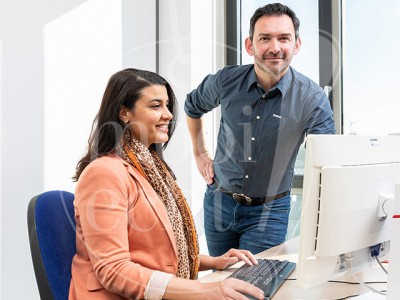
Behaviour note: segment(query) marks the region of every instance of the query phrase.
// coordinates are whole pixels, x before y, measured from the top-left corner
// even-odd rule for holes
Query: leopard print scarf
[[[138,141],[126,135],[117,146],[117,153],[126,161],[137,169],[148,181],[166,206],[169,219],[175,236],[178,252],[178,270],[176,276],[181,278],[192,279],[197,279],[199,264],[199,247],[197,234],[191,212],[181,190],[163,162],[154,150],[150,150]]]

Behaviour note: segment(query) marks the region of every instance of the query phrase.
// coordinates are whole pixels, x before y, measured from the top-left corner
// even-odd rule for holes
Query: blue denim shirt
[[[227,66],[213,75],[208,75],[198,87],[187,95],[184,108],[187,115],[193,118],[200,118],[204,114],[219,106],[221,107],[221,117],[214,163],[215,176],[221,186],[228,190],[245,194],[252,197],[261,197],[274,195],[290,189],[294,171],[294,166],[299,147],[303,142],[306,134],[335,134],[335,129],[332,110],[328,99],[321,87],[305,76],[290,68],[281,80],[271,90],[266,91],[258,84],[253,65],[240,65],[238,66]]]

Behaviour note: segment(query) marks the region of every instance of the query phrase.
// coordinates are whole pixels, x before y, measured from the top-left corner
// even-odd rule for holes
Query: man
[[[206,239],[210,255],[220,255],[230,248],[241,248],[257,253],[284,242],[286,234],[290,207],[290,191],[296,157],[300,146],[303,142],[306,134],[330,134],[335,133],[333,114],[327,97],[321,88],[308,78],[290,67],[291,60],[299,51],[301,44],[299,36],[299,20],[291,9],[284,5],[277,3],[267,5],[256,10],[251,19],[249,36],[245,41],[245,48],[248,54],[254,57],[254,64],[241,66],[227,66],[213,75],[208,75],[199,86],[188,95],[184,106],[198,169],[208,184],[204,200],[204,215]],[[221,105],[221,122],[214,161],[205,144],[202,126],[202,115]]]

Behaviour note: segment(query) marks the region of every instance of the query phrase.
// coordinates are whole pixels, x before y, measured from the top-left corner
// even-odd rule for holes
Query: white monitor
[[[353,258],[353,270],[358,270],[370,265],[373,259],[370,254],[370,247],[383,242],[387,251],[390,238],[391,210],[395,197],[396,185],[400,185],[400,136],[368,136],[346,135],[308,135],[306,142],[306,147],[300,235],[300,245],[297,269],[298,285],[307,288],[338,277],[348,272],[344,257],[350,254]]]

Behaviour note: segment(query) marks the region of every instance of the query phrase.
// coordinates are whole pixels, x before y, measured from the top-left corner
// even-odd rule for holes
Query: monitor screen
[[[304,174],[299,253],[297,272],[299,285],[303,287],[310,287],[343,275],[348,271],[347,258],[351,255],[353,271],[368,267],[375,260],[371,256],[370,247],[382,243],[381,254],[389,251],[390,232],[392,217],[392,208],[396,194],[396,185],[400,185],[400,136],[369,136],[347,135],[308,135],[306,142],[306,148]]]

